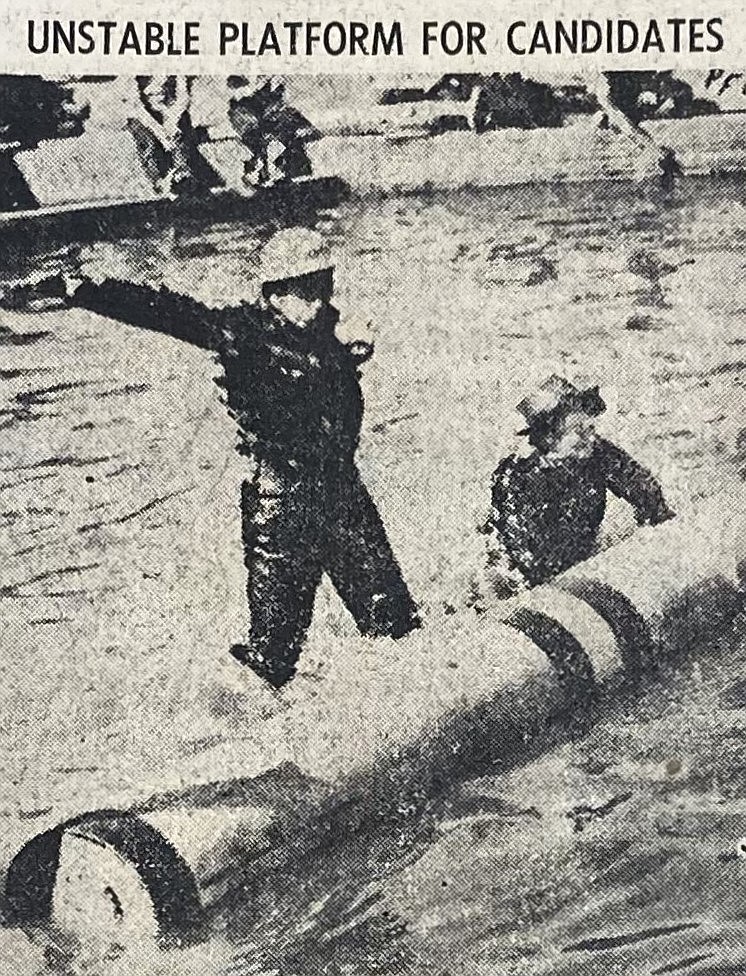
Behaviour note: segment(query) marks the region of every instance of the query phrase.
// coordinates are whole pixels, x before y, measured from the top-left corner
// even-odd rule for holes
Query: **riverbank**
[[[355,193],[396,195],[401,192],[421,192],[559,182],[569,183],[655,179],[660,175],[659,160],[664,146],[673,150],[684,172],[689,176],[743,173],[746,169],[746,112],[731,112],[687,118],[646,121],[638,128],[600,127],[598,115],[571,114],[561,126],[542,128],[505,128],[484,132],[462,129],[431,134],[419,124],[410,128],[399,118],[390,131],[351,135],[327,134],[306,144],[314,177],[324,180],[343,180]],[[97,126],[76,138],[43,141],[38,147],[18,153],[15,158],[20,171],[41,207],[162,201],[145,173],[129,132]],[[265,188],[248,189],[243,182],[244,165],[252,156],[232,132],[214,129],[215,140],[203,143],[199,150],[227,188],[239,193],[265,192]],[[438,112],[448,102],[434,102]]]

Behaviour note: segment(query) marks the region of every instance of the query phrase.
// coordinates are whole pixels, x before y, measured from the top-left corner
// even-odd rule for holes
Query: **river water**
[[[516,401],[551,371],[599,383],[609,406],[599,426],[658,474],[674,509],[741,478],[746,441],[742,419],[746,299],[743,190],[737,181],[689,179],[666,196],[651,184],[612,183],[474,191],[349,202],[323,221],[338,260],[338,296],[346,336],[372,338],[376,351],[363,376],[367,412],[359,461],[429,628],[444,614],[471,614],[466,600],[485,556],[475,527],[487,510],[490,473],[502,455],[518,447]],[[76,310],[2,314],[0,344],[3,435],[0,525],[5,553],[0,594],[10,653],[3,664],[0,752],[6,782],[4,855],[25,836],[68,813],[94,790],[103,801],[158,787],[164,771],[219,740],[244,745],[271,704],[259,687],[238,688],[225,658],[226,647],[246,631],[237,495],[243,470],[232,448],[234,432],[212,382],[218,367],[207,353]],[[733,973],[743,911],[743,862],[734,854],[746,794],[740,759],[746,709],[737,664],[746,652],[737,630],[724,648],[670,676],[638,702],[620,702],[589,732],[512,772],[460,783],[392,837],[358,838],[325,864],[298,866],[308,897],[258,919],[250,908],[227,921],[222,946],[194,959],[195,972],[222,971],[239,944],[235,973],[274,969],[282,973],[625,973]],[[189,279],[236,292],[257,243],[252,229],[216,227],[148,243],[149,267],[142,271],[142,241],[95,257],[148,275],[166,258],[168,280]],[[354,668],[351,622],[329,586],[321,591],[297,696],[329,669]],[[610,505],[606,545],[632,531],[632,518],[620,503]],[[75,249],[5,270],[8,277],[70,263]],[[188,956],[161,961],[162,972],[188,972]]]

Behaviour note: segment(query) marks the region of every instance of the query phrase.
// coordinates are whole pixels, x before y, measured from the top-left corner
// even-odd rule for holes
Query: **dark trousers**
[[[323,573],[327,573],[363,635],[401,637],[418,625],[416,608],[392,551],[380,515],[353,462],[311,472],[281,476],[271,465],[261,464],[255,478],[242,484],[243,545],[248,575],[247,591],[251,621],[251,647],[279,666],[293,666],[298,659],[311,620],[316,593]]]

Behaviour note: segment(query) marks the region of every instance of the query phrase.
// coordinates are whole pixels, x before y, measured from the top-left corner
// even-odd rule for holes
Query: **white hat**
[[[261,253],[259,261],[259,278],[262,283],[281,281],[304,276],[323,271],[331,270],[334,266],[330,251],[323,237],[316,231],[306,228],[289,228],[277,232],[267,243]]]
[[[521,435],[529,434],[534,426],[541,423],[551,416],[567,411],[579,410],[592,417],[598,416],[606,410],[606,405],[600,394],[598,386],[587,386],[579,388],[562,376],[553,374],[540,384],[541,385],[515,407],[524,417],[528,423],[527,427],[517,432]]]

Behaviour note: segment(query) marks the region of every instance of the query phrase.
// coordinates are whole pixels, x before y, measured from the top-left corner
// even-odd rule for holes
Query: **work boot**
[[[370,612],[370,620],[365,630],[366,636],[377,637],[389,637],[395,640],[401,639],[413,631],[422,627],[422,622],[416,607],[412,602],[402,606],[389,599],[383,594],[374,594]]]
[[[398,640],[408,635],[414,631],[422,627],[422,622],[421,618],[417,612],[413,611],[408,615],[402,617],[393,623],[387,633],[393,640]]]
[[[285,661],[272,661],[255,649],[247,645],[235,644],[230,649],[230,654],[239,664],[249,667],[260,677],[269,683],[274,689],[278,690],[292,680],[296,673],[295,666]]]

